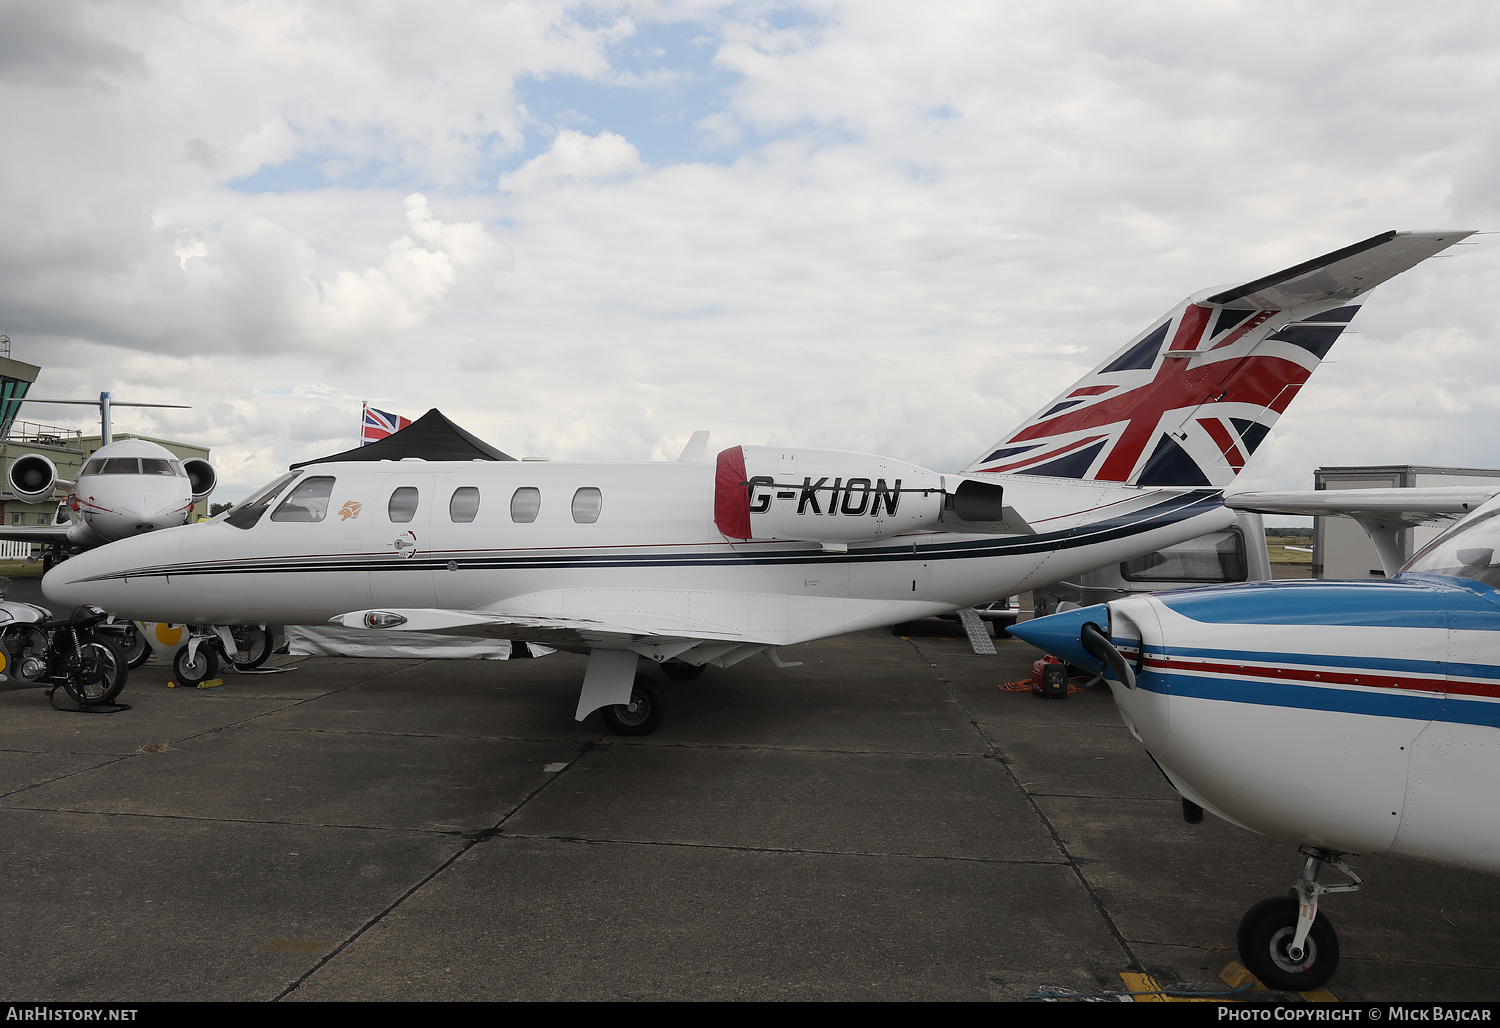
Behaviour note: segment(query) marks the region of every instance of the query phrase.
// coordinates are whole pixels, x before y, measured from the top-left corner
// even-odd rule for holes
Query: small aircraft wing
[[[1464,486],[1442,487],[1321,490],[1274,492],[1248,492],[1225,496],[1225,505],[1233,509],[1252,513],[1306,516],[1344,516],[1363,521],[1387,522],[1402,527],[1447,519],[1468,513],[1500,491],[1500,480],[1493,486]]]
[[[1253,281],[1227,289],[1208,297],[1208,302],[1261,310],[1289,310],[1310,304],[1355,298],[1474,233],[1464,230],[1399,232],[1392,230]]]
[[[1386,577],[1394,575],[1405,562],[1397,535],[1414,525],[1463,516],[1491,498],[1500,488],[1498,481],[1495,486],[1473,486],[1329,490],[1243,493],[1227,496],[1224,502],[1228,508],[1249,512],[1306,516],[1342,516],[1357,520],[1374,544]]]

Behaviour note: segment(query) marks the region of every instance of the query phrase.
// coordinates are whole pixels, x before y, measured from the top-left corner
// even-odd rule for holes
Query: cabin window
[[[139,462],[138,458],[110,458],[103,461],[103,467],[99,473],[104,474],[140,474]]]
[[[450,501],[450,520],[456,523],[470,523],[474,521],[480,505],[480,494],[477,487],[461,487],[454,492]]]
[[[417,511],[419,502],[418,489],[409,486],[396,489],[391,496],[388,505],[388,512],[389,520],[393,523],[408,523],[412,521]]]
[[[151,475],[175,476],[172,467],[172,462],[166,459],[148,458],[141,458],[142,474]]]
[[[510,507],[512,521],[518,523],[533,523],[537,518],[541,503],[540,490],[534,487],[520,487],[513,494]]]
[[[588,524],[596,522],[599,518],[602,507],[602,493],[597,487],[582,487],[575,492],[572,502],[572,516],[575,523]]]
[[[314,523],[323,521],[327,513],[330,498],[335,479],[328,476],[315,476],[304,480],[276,509],[271,516],[272,522],[291,522]]]
[[[300,476],[301,471],[284,474],[253,494],[245,500],[219,515],[225,522],[237,528],[248,530],[255,525],[275,498],[287,484]]]
[[[1224,531],[1210,534],[1120,563],[1120,571],[1125,580],[1135,582],[1168,582],[1221,583],[1247,581],[1248,569],[1244,538],[1236,528]]]

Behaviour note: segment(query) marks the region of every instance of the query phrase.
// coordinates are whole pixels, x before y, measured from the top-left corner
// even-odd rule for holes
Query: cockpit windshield
[[[284,474],[213,520],[221,520],[237,528],[248,529],[255,525],[283,489],[292,481],[301,475],[300,470]]]
[[[1500,561],[1496,558],[1500,550],[1500,504],[1486,510],[1482,509],[1441,535],[1422,550],[1400,570],[1404,573],[1423,573],[1470,579],[1500,589]]]

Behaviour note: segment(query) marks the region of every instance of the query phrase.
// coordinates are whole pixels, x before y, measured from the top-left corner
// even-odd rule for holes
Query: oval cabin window
[[[596,487],[582,487],[575,492],[572,503],[572,517],[575,522],[583,524],[593,523],[597,521],[602,509],[602,492]]]
[[[456,523],[470,523],[474,521],[480,505],[480,494],[477,487],[461,487],[455,491],[450,501],[450,520]]]
[[[535,521],[540,509],[541,498],[539,489],[532,487],[521,487],[516,490],[511,501],[511,516],[514,523],[531,523]]]
[[[388,504],[388,512],[389,520],[393,523],[408,523],[412,521],[418,508],[418,490],[414,487],[400,487],[393,492]]]

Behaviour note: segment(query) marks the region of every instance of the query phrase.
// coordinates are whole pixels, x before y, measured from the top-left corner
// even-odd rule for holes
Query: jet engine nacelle
[[[941,519],[945,500],[943,475],[912,464],[872,454],[844,451],[782,448],[765,446],[736,446],[719,453],[715,497],[715,522],[723,534],[734,539],[815,541],[836,544],[876,540],[933,526]]]
[[[8,484],[11,491],[22,500],[35,503],[48,499],[52,496],[59,479],[56,467],[51,460],[41,454],[29,453],[12,460],[8,473]]]
[[[201,458],[189,458],[182,461],[184,470],[189,477],[193,503],[200,503],[209,496],[216,486],[217,476],[211,464]]]

